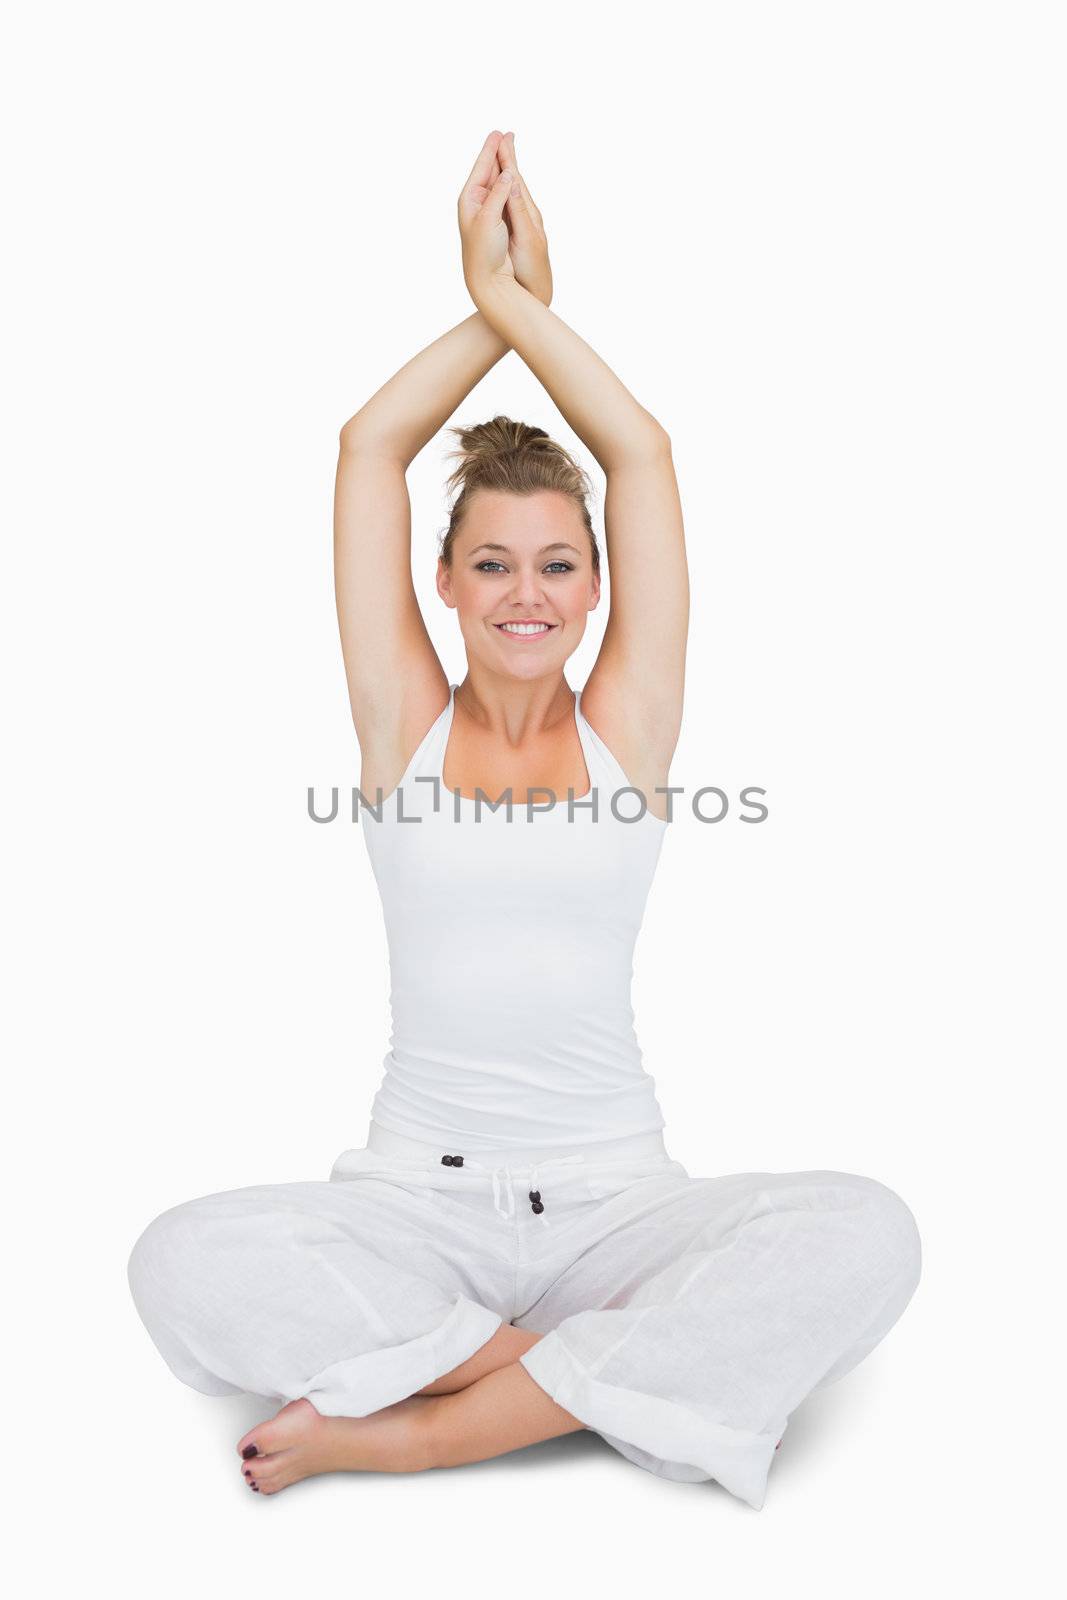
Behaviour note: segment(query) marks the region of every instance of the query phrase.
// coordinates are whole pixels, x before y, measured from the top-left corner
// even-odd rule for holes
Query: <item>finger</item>
[[[509,199],[509,213],[515,221],[519,221],[524,213],[528,214],[540,228],[541,216],[518,165],[515,153],[513,131],[504,135],[500,142],[498,157],[511,167],[515,174],[515,179]]]
[[[473,227],[497,226],[501,223],[508,190],[515,175],[508,173],[508,182],[504,181],[499,155],[499,148],[502,137],[498,130],[493,130],[485,142],[459,198],[458,207],[461,232]]]
[[[522,229],[528,220],[523,201],[523,183],[514,158],[513,133],[503,135],[498,148],[498,160],[502,170],[509,170],[513,174],[506,207],[507,220],[512,227]]]
[[[498,160],[502,169],[507,168],[513,172],[514,176],[510,198],[515,201],[521,196],[524,187],[521,173],[518,166],[514,146],[514,134],[510,132],[503,135],[498,146]]]
[[[513,243],[520,243],[525,231],[521,221],[517,226],[515,215],[506,199],[503,209],[503,219],[508,229],[509,237],[509,246]],[[512,167],[512,181],[509,193],[513,192],[518,179]],[[500,165],[498,156],[497,169],[494,175],[494,183],[504,170]]]
[[[487,139],[459,196],[457,208],[461,230],[470,226],[484,202],[489,189],[498,176],[500,170],[497,153],[500,136],[495,129]]]
[[[501,164],[500,157],[500,150],[494,160],[494,168],[490,188],[499,180],[504,169]],[[505,200],[503,211],[503,217],[509,228],[509,234],[514,235],[513,219],[508,205]],[[513,191],[516,179],[513,174],[511,187]]]
[[[504,170],[493,185],[479,213],[478,222],[485,227],[494,226],[503,221],[503,214],[508,195],[513,183],[513,174],[508,170]]]
[[[494,180],[494,168],[498,168],[497,151],[501,137],[499,130],[493,130],[487,138],[473,166],[463,189],[464,195],[470,189],[479,185],[488,187]]]
[[[526,204],[529,211],[533,217],[539,229],[543,230],[543,221],[541,213],[534,200],[525,181],[526,180],[522,180],[523,192]]]

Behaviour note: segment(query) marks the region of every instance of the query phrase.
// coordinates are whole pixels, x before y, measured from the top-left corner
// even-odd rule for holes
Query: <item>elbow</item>
[[[400,460],[406,465],[409,459],[396,441],[384,435],[364,419],[360,413],[356,413],[341,428],[339,434],[339,450],[342,455],[347,454],[365,456],[374,456],[391,460]]]
[[[611,464],[620,466],[671,460],[671,438],[654,418],[649,417],[648,422],[632,435],[621,441]]]
[[[358,412],[344,423],[339,432],[339,447],[343,450],[361,447],[368,436],[366,427]]]
[[[669,456],[671,452],[671,440],[669,435],[656,418],[642,406],[640,421],[630,446],[635,454],[648,457]]]

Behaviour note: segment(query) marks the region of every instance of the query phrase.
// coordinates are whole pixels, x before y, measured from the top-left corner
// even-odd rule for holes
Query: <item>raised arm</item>
[[[606,473],[605,523],[611,603],[602,646],[583,693],[583,710],[641,788],[664,782],[680,729],[688,622],[689,590],[682,513],[668,434],[580,335],[516,281],[506,268],[507,230],[501,215],[513,184],[524,187],[512,164],[508,161],[477,216],[461,224],[465,280],[476,306],[496,333],[520,355]]]
[[[448,700],[448,683],[419,607],[412,576],[410,503],[405,472],[411,461],[509,347],[477,313],[444,334],[403,366],[341,429],[334,502],[334,556],[336,603],[352,713],[362,755],[362,785],[368,796],[379,784],[386,795],[393,790],[421,737]]]
[[[405,469],[509,347],[477,311],[412,358],[351,417],[341,430],[335,492],[334,540],[336,600],[352,713],[362,753],[361,784],[369,797],[379,785],[390,794],[423,734],[448,701],[448,682],[420,612],[412,577],[410,511]],[[515,229],[504,271],[516,273],[547,301],[553,284],[539,214],[523,214]],[[463,203],[476,213],[499,172],[498,149],[514,156],[513,138],[494,131],[486,141],[463,190]]]

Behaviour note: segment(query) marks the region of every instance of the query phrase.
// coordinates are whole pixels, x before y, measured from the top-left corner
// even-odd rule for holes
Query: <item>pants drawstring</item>
[[[449,1154],[442,1156],[442,1164],[452,1166],[468,1166],[491,1174],[494,1209],[507,1221],[515,1216],[514,1178],[509,1163],[500,1164],[491,1168],[469,1157]],[[528,1197],[532,1212],[547,1226],[548,1222],[542,1193],[540,1172],[542,1166],[546,1168],[583,1161],[584,1157],[577,1153],[530,1165],[530,1186]],[[503,1203],[505,1195],[507,1203]]]

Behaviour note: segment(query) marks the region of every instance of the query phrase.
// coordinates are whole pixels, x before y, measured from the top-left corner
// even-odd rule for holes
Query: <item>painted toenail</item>
[[[258,1453],[258,1448],[253,1444],[251,1444],[242,1450],[242,1457],[246,1460],[256,1456]]]

